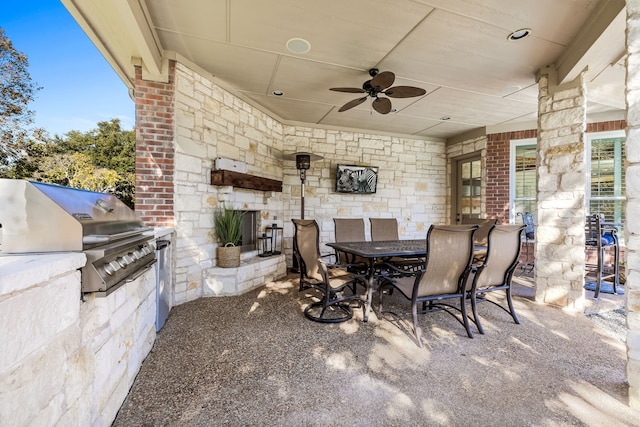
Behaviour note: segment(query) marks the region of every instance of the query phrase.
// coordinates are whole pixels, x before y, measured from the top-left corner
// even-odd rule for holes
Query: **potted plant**
[[[240,245],[242,234],[243,212],[232,209],[226,206],[222,206],[214,211],[214,228],[219,244],[217,251],[218,267],[238,267],[240,264]]]

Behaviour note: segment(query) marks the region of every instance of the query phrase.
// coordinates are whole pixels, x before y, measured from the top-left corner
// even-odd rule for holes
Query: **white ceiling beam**
[[[148,80],[168,82],[168,61],[165,60],[162,47],[158,37],[151,23],[151,19],[144,3],[140,0],[112,0],[119,13],[123,23],[128,30],[131,38],[138,50],[138,55],[132,55],[132,57],[138,57],[142,59],[143,67],[143,77]]]
[[[566,49],[556,62],[555,67],[557,72],[558,84],[566,83],[574,80],[581,72],[586,71],[585,80],[590,81],[607,67],[616,62],[624,51],[624,33],[626,26],[626,9],[624,0],[604,0],[598,4],[589,18]]]
[[[168,82],[168,63],[158,37],[152,25],[147,8],[141,0],[111,0],[107,2],[102,0],[61,0],[63,4],[76,21],[128,87],[132,88],[135,76],[134,65],[141,65],[144,79]],[[132,57],[137,59],[132,63]]]

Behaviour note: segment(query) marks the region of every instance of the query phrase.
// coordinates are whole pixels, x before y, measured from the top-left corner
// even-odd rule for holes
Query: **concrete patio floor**
[[[420,316],[425,348],[417,347],[411,333],[410,316],[398,319],[386,314],[383,320],[372,314],[368,323],[363,323],[360,309],[351,321],[335,325],[317,324],[306,319],[301,312],[315,292],[299,292],[295,274],[273,283],[238,297],[204,298],[173,308],[115,421],[113,426],[397,426],[410,424],[424,426],[640,426],[640,412],[628,408],[625,343],[603,323],[596,323],[586,316],[535,303],[529,277],[522,276],[515,278],[515,306],[522,324],[515,325],[508,314],[489,303],[479,307],[486,333],[469,340],[462,326],[444,312]],[[587,313],[604,313],[621,307],[625,296],[602,294],[598,301],[589,300]],[[395,294],[388,305],[408,308],[408,304]]]

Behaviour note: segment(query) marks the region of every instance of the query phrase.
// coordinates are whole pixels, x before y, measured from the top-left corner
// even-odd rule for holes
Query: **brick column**
[[[154,226],[174,226],[174,168],[175,122],[174,106],[175,92],[174,82],[175,74],[175,61],[170,61],[169,83],[143,80],[141,67],[136,67],[135,91],[136,135],[136,197],[135,210],[147,225]]]
[[[586,186],[585,179],[585,157],[586,89],[581,76],[571,83],[561,86],[555,85],[556,77],[553,69],[542,70],[539,79],[539,99],[537,177],[537,223],[535,253],[536,301],[552,304],[580,311],[584,311],[584,274],[585,264],[584,253],[585,235],[584,231]]]
[[[627,65],[626,95],[627,111],[627,138],[626,142],[627,154],[626,184],[627,204],[625,233],[626,251],[626,269],[627,279],[625,284],[627,323],[628,328],[626,341],[627,347],[627,378],[629,385],[629,404],[631,408],[640,409],[640,104],[638,100],[640,96],[640,3],[636,1],[627,1]]]

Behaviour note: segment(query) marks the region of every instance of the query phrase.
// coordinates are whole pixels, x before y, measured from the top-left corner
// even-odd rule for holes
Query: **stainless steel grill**
[[[0,255],[16,254],[81,251],[87,255],[87,264],[82,270],[82,293],[97,292],[102,295],[110,293],[127,281],[134,280],[154,264],[156,259],[152,228],[146,227],[133,211],[113,195],[23,180],[0,179]]]

